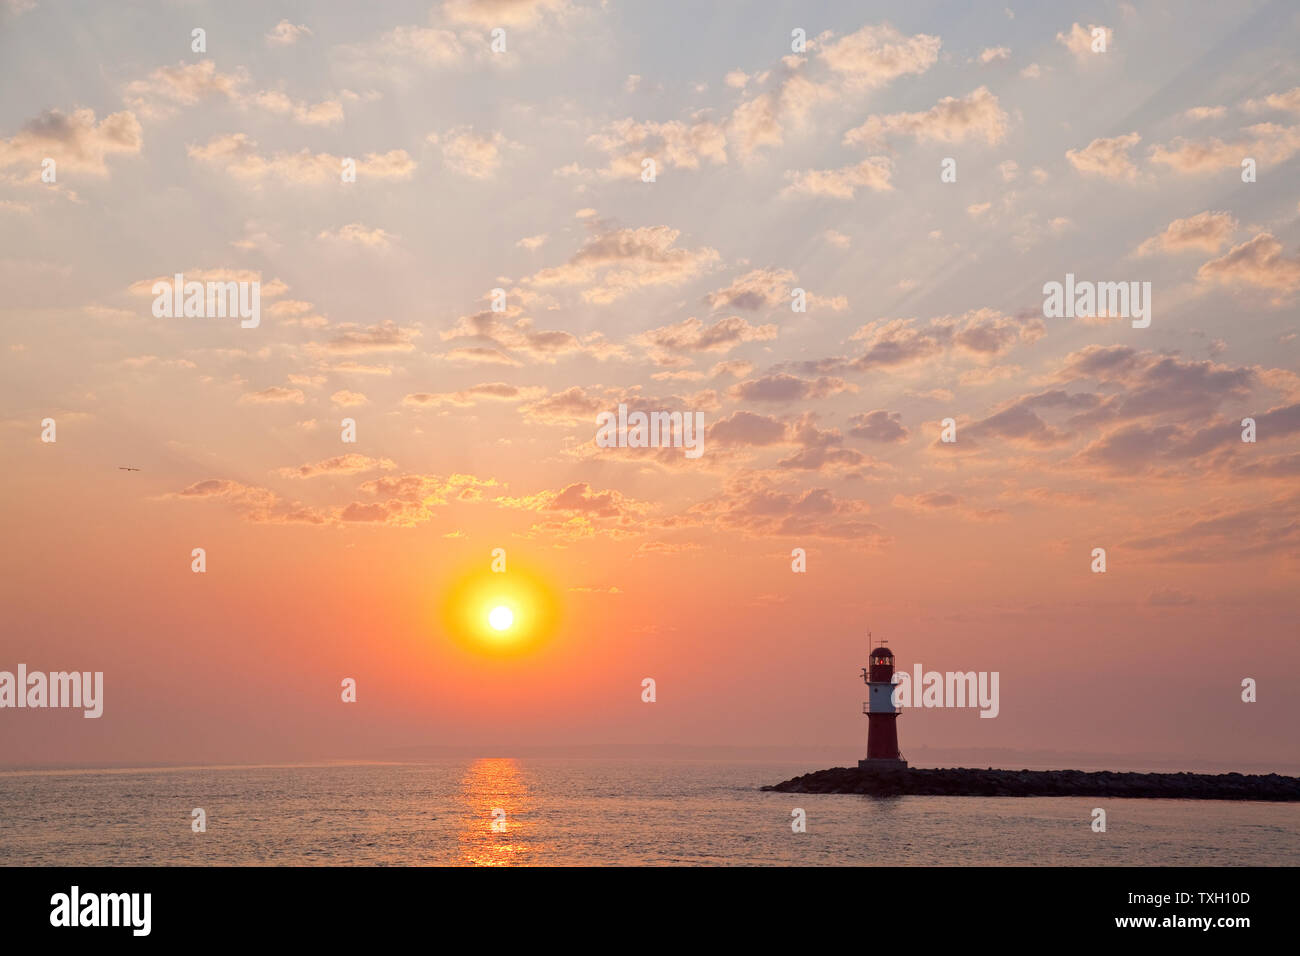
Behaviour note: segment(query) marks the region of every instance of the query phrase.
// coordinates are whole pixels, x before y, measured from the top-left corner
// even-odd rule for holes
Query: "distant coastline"
[[[1175,773],[1147,773],[1104,771],[1050,770],[1046,771],[978,769],[969,768],[881,770],[840,767],[808,773],[761,790],[791,793],[858,794],[876,796],[915,795],[970,796],[1071,796],[1109,798],[1154,798],[1280,801],[1300,801],[1300,778],[1271,774],[1266,775]]]

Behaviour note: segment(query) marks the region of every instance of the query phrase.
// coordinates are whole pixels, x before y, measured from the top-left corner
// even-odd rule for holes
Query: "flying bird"
[[[136,471],[142,470],[139,468],[123,466],[119,466],[119,470]]]

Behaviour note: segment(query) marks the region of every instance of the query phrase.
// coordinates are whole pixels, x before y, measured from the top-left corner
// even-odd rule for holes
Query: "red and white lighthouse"
[[[898,714],[893,697],[894,654],[882,641],[880,646],[871,651],[868,668],[862,668],[863,678],[869,689],[869,698],[863,705],[863,712],[869,717],[867,758],[859,761],[859,767],[865,769],[905,769],[908,765],[899,752],[896,722]]]

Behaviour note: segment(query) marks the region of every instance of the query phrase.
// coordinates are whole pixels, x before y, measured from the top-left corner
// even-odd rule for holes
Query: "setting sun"
[[[467,650],[492,657],[512,657],[529,654],[542,647],[555,632],[559,620],[560,602],[555,589],[545,577],[521,562],[512,562],[508,572],[493,571],[486,561],[477,568],[466,569],[440,598],[441,632]]]

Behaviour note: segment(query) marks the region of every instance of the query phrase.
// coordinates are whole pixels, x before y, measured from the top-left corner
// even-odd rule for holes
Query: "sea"
[[[0,866],[435,865],[654,865],[869,866],[1064,865],[1211,866],[1300,864],[1300,803],[1035,797],[1025,798],[784,794],[759,789],[820,767],[756,761],[501,758],[386,763],[77,770],[0,771]],[[1105,809],[1106,832],[1094,831],[1094,810]],[[196,809],[203,810],[204,831],[196,832]]]

